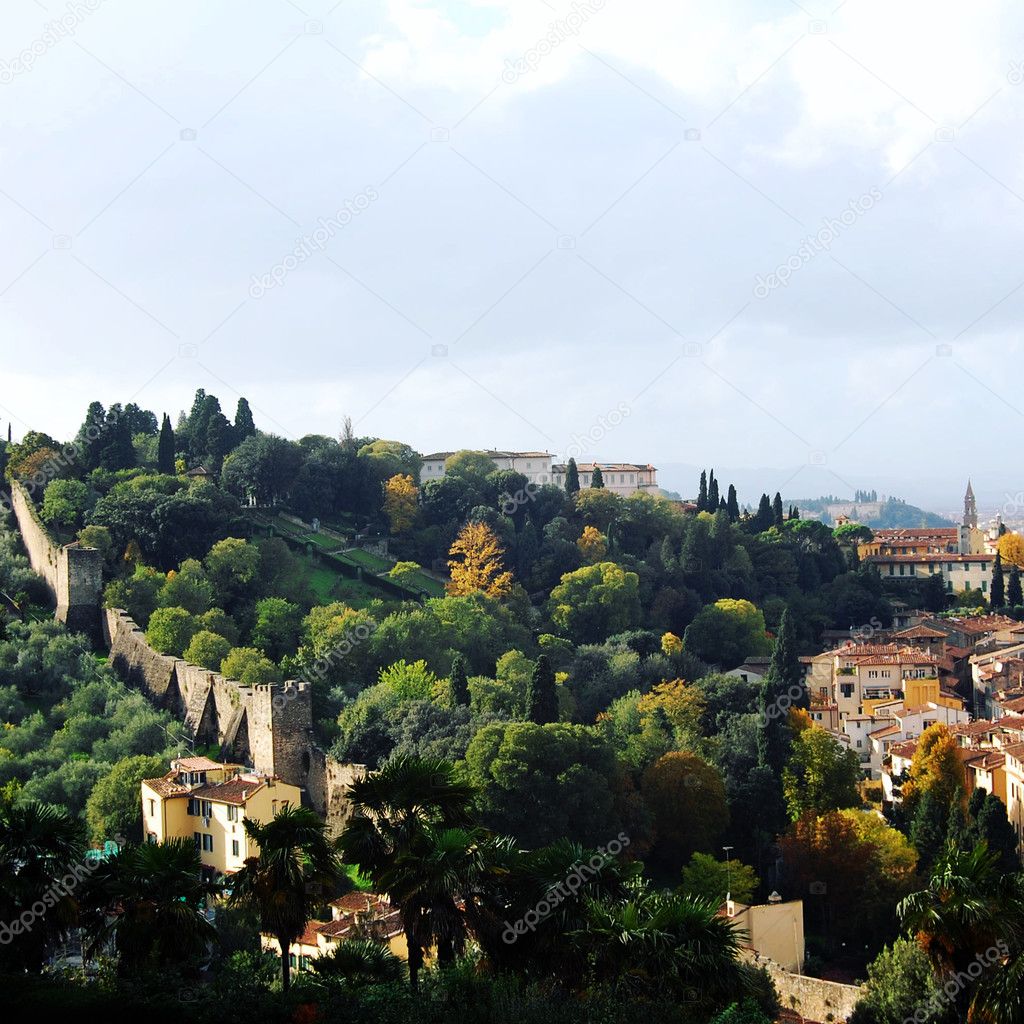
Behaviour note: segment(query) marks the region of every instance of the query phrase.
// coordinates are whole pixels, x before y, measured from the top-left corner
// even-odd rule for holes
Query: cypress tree
[[[599,465],[595,464],[591,479],[591,488],[598,489],[604,487],[603,475]]]
[[[115,404],[108,409],[103,436],[103,446],[100,455],[100,465],[105,469],[112,471],[131,468],[135,465],[136,457],[128,421],[120,404]]]
[[[770,500],[766,494],[762,493],[759,504],[758,510],[754,518],[754,524],[756,532],[762,532],[770,528],[773,520],[773,514]]]
[[[789,707],[805,707],[809,705],[796,650],[794,633],[789,608],[783,611],[768,670],[762,682],[759,694],[758,763],[777,774],[781,773],[790,753],[791,735],[787,720]]]
[[[565,490],[568,495],[572,495],[579,492],[580,488],[578,469],[575,459],[570,457],[567,464],[565,482]]]
[[[780,492],[776,492],[772,504],[772,508],[773,524],[777,527],[782,528],[784,521],[783,503]]]
[[[1000,858],[998,868],[1005,873],[1020,871],[1020,861],[1017,851],[1017,839],[1015,831],[1008,819],[1005,803],[993,794],[987,794],[976,819],[978,838],[987,841],[989,851],[998,854]]]
[[[244,397],[240,397],[237,404],[233,427],[234,439],[235,447],[257,431],[249,404]]]
[[[219,473],[226,455],[232,450],[232,425],[220,411],[216,411],[210,417],[207,423],[204,466],[214,473]]]
[[[697,511],[699,512],[707,510],[708,498],[707,472],[702,470],[700,480],[699,491],[697,499]]]
[[[558,705],[554,673],[546,655],[541,654],[538,658],[533,671],[527,692],[526,716],[528,720],[540,725],[558,721]]]
[[[163,474],[173,475],[175,471],[175,435],[168,415],[164,413],[158,443],[158,471]]]
[[[450,681],[453,698],[456,704],[462,706],[469,706],[470,698],[465,660],[461,654],[456,654],[452,662]]]
[[[718,509],[720,500],[719,485],[714,475],[714,471],[712,468],[708,480],[707,503],[706,502],[707,511],[714,513]]]
[[[726,509],[732,522],[738,521],[740,514],[736,490],[734,485],[730,484],[727,492]]]
[[[1024,594],[1022,594],[1022,587],[1019,567],[1015,564],[1011,567],[1007,591],[1007,605],[1014,608],[1024,605]]]
[[[909,837],[912,844],[918,852],[922,868],[926,870],[930,868],[944,845],[947,832],[947,810],[935,796],[931,789],[927,789],[922,795],[912,821]]]
[[[79,430],[75,444],[82,470],[87,473],[99,467],[103,449],[110,439],[104,436],[107,428],[106,413],[102,404],[96,400],[88,406],[85,420]],[[10,425],[8,431],[10,435]]]
[[[1004,607],[1006,603],[1005,584],[1001,558],[1001,553],[997,551],[992,573],[990,599],[991,609],[995,609]]]

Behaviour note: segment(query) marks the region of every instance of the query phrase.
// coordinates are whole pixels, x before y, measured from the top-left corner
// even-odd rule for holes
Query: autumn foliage
[[[469,523],[462,530],[450,548],[449,568],[451,577],[447,589],[449,594],[459,596],[480,592],[490,597],[499,597],[510,593],[513,580],[512,573],[505,570],[502,559],[504,552],[496,535],[485,523]]]
[[[384,483],[384,511],[388,519],[392,533],[399,534],[407,532],[414,524],[417,510],[418,490],[411,475],[395,474]]]
[[[1004,563],[1024,566],[1024,536],[1015,532],[1007,532],[998,539],[998,549]]]
[[[596,527],[587,525],[584,529],[582,535],[577,541],[577,546],[586,562],[592,564],[602,561],[607,553],[607,538]]]

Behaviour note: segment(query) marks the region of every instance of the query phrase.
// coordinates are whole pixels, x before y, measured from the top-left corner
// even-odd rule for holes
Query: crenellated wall
[[[113,669],[129,684],[147,693],[154,702],[185,722],[197,742],[204,745],[219,744],[223,758],[244,763],[305,789],[312,806],[326,819],[333,833],[340,830],[351,811],[346,788],[365,771],[362,766],[339,763],[315,744],[312,732],[311,684],[302,681],[246,686],[217,673],[155,651],[133,619],[124,611],[108,608],[103,615],[103,631]]]
[[[101,638],[100,601],[102,590],[102,554],[98,550],[82,547],[78,542],[59,546],[46,529],[31,498],[19,481],[11,483],[11,503],[32,568],[44,580],[56,606],[56,618],[67,625],[69,629],[86,634],[96,644]]]

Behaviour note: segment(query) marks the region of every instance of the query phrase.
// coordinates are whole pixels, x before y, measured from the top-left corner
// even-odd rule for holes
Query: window
[[[198,832],[194,832],[194,839],[196,850],[198,851],[202,849],[202,834]]]
[[[214,847],[213,838],[212,834],[202,833],[202,850],[206,852],[212,852]]]
[[[188,800],[187,813],[190,816],[198,816],[200,813],[199,800],[190,797]]]
[[[863,744],[861,739],[857,739],[856,742],[856,746],[857,748],[861,748]]]
[[[148,804],[149,802],[149,815],[152,816],[155,814],[155,802],[153,799],[149,799]]]
[[[237,858],[240,854],[240,845],[238,840],[232,840],[232,855]]]
[[[227,808],[227,820],[230,822],[234,822],[238,821],[238,814],[239,810],[237,806],[229,805]]]
[[[289,954],[289,961],[290,967],[294,969],[296,966],[296,954]]]
[[[848,698],[852,696],[854,688],[854,685],[849,683],[843,683],[840,687],[841,693],[843,697]]]

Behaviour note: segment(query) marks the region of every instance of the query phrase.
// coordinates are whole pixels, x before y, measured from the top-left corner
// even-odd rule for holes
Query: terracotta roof
[[[1005,755],[991,749],[965,748],[958,748],[958,753],[965,766],[969,766],[973,768],[988,771],[1005,764]],[[1019,746],[1024,747],[1024,743]]]
[[[163,798],[186,795],[190,792],[190,788],[177,782],[178,772],[172,770],[162,777],[154,779],[142,779],[143,784],[147,786],[159,796]]]
[[[266,785],[266,778],[250,776],[240,776],[224,782],[205,785],[194,788],[190,793],[195,797],[217,802],[237,805],[241,805],[256,792]]]
[[[890,748],[890,755],[910,759],[915,752],[918,744],[916,740],[908,740],[893,744]]]
[[[951,527],[911,528],[882,528],[873,530],[873,536],[875,540],[893,541],[903,539],[909,540],[930,537],[959,539],[959,527]]]
[[[896,724],[892,724],[884,727],[873,732],[869,733],[869,737],[877,738],[881,738],[889,735],[898,734],[901,732],[900,726]]]
[[[893,638],[908,639],[937,638],[941,639],[945,638],[946,634],[926,626],[920,624],[895,633]]]
[[[953,562],[957,563],[974,562],[993,562],[994,555],[964,554],[945,551],[934,551],[925,553],[905,554],[897,554],[893,553],[868,555],[861,561],[877,563],[908,563]]]
[[[1024,761],[1024,742],[1020,742],[1008,745],[1001,748],[1003,753],[1019,761]]]
[[[1012,630],[1021,625],[1016,620],[1003,615],[995,614],[976,616],[948,619],[950,623],[954,624],[959,631],[975,635],[1002,630]]]
[[[176,758],[171,761],[172,765],[176,766],[180,769],[189,771],[215,770],[226,766],[205,756],[190,757]]]
[[[304,931],[297,941],[297,944],[314,947],[318,945],[317,938],[318,934],[324,929],[329,922],[307,921]]]

